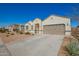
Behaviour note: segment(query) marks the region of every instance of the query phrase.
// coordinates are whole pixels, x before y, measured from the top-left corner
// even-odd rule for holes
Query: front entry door
[[[38,34],[39,32],[39,24],[35,24],[35,34]]]

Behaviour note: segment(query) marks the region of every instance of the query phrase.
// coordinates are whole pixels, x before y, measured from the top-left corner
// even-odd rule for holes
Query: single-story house
[[[10,32],[12,32],[23,31],[24,29],[24,25],[20,24],[12,24],[14,25],[10,25],[6,27]]]
[[[49,34],[62,35],[71,35],[71,25],[70,18],[60,16],[54,15],[52,15],[50,16],[44,20],[42,20],[38,18],[34,19],[36,20],[30,21],[24,25],[25,32],[30,32],[34,34]]]

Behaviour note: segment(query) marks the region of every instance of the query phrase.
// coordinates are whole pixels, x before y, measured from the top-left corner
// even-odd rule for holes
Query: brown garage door
[[[44,28],[44,32],[43,30],[44,34],[53,34],[60,35],[64,35],[65,33],[65,25],[63,24],[57,24],[53,25],[46,25],[42,28]]]

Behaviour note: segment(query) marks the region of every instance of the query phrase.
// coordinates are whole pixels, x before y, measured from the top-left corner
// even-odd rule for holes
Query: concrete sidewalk
[[[64,37],[63,35],[36,35],[32,37],[27,40],[20,41],[16,43],[8,44],[7,45],[8,50],[10,51],[13,56],[56,56],[58,53],[61,45],[63,41]]]

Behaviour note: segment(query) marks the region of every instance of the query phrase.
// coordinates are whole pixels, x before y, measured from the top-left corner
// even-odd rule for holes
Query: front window
[[[21,27],[23,31],[24,27],[24,26],[22,25]]]
[[[26,26],[26,30],[28,30],[28,26]]]

